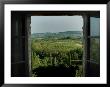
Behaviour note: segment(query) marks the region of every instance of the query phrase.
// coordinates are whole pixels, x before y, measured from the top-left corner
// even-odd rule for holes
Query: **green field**
[[[82,40],[80,38],[74,39],[48,39],[36,38],[32,38],[31,48],[32,50],[32,70],[36,70],[34,69],[41,67],[56,66],[62,65],[66,67],[72,66],[76,66],[76,64],[79,68],[80,69],[76,71],[76,76],[82,76],[82,60],[81,62],[82,58],[83,52]],[[71,60],[81,60],[79,61],[75,61],[71,62]],[[33,76],[37,76],[36,73],[35,75],[33,71]]]

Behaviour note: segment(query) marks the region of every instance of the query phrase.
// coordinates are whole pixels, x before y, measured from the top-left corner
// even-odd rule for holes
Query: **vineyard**
[[[32,73],[33,77],[37,77],[41,76],[39,77],[45,76],[43,77],[48,76],[53,77],[57,76],[59,77],[63,77],[68,76],[66,77],[72,76],[70,77],[75,76],[79,77],[82,76],[82,64],[83,50],[82,39],[80,38],[62,38],[64,39],[60,38],[61,39],[53,38],[45,38],[47,39],[41,38],[32,38],[31,44],[31,48],[32,64]]]

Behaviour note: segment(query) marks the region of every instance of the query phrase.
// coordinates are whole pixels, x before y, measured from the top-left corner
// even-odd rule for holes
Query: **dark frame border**
[[[110,13],[110,0],[107,4],[107,37],[106,35],[107,39],[107,77],[110,77],[110,74],[108,73],[110,73],[108,65],[109,67],[110,65],[110,61],[109,63],[110,59],[109,60],[110,57],[110,52],[109,54],[110,50],[110,44],[109,46],[110,42],[110,37],[109,39],[110,35],[110,23],[109,25],[110,21],[110,15],[109,17]],[[110,83],[109,78],[107,78],[107,83]]]
[[[31,87],[42,86],[60,86],[58,87],[63,86],[61,87],[66,86],[71,87],[74,85],[66,85],[68,84],[63,85],[59,84],[61,85],[49,85],[47,84],[43,85],[45,84],[39,85],[40,84],[36,85],[25,85],[27,84],[23,85],[25,84],[20,85],[22,84],[17,85],[19,84],[13,85],[15,84],[11,85],[13,84],[8,85],[10,84],[4,84],[4,4],[106,4],[108,3],[107,8],[107,15],[109,16],[110,14],[110,2],[108,2],[110,0],[101,0],[100,2],[97,0],[98,1],[94,0],[0,0],[0,86],[5,87],[5,86],[8,87],[6,86],[10,87],[14,87],[18,86],[22,87],[27,86],[25,87],[29,87],[33,86]],[[108,17],[107,18],[107,25],[108,23],[107,28],[107,57],[108,59],[110,56],[110,52],[109,54],[110,45],[109,47],[110,41],[110,37],[109,39],[110,35],[109,37],[110,31],[110,26],[109,21],[110,23],[110,17]],[[104,87],[108,85],[103,84],[101,85],[100,86],[100,87]],[[109,65],[109,61],[107,58],[107,64],[108,64],[107,66]],[[110,73],[108,70],[108,67],[107,68],[107,73],[109,73]],[[107,79],[107,83],[109,83],[109,82],[108,78]],[[88,87],[88,85],[84,85],[87,87]],[[107,77],[108,77],[110,76],[107,74],[108,75]],[[78,85],[81,86],[83,85]]]
[[[4,8],[3,3],[0,3],[0,70],[1,68],[0,73],[0,87],[3,83],[4,85]]]

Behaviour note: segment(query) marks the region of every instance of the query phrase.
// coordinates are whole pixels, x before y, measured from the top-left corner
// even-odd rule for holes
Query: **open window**
[[[100,29],[99,24],[100,26],[100,12],[98,11],[71,11],[63,12],[65,11],[56,12],[58,11],[48,12],[49,11],[41,12],[26,12],[12,11],[11,14],[11,48],[12,48],[11,53],[11,76],[18,77],[28,76],[32,76],[32,71],[31,62],[32,64],[31,57],[31,37],[30,39],[31,31],[31,26],[30,28],[31,20],[31,16],[40,15],[40,16],[42,15],[46,16],[53,15],[59,16],[60,15],[67,15],[71,16],[75,15],[79,15],[83,17],[83,52],[83,57],[82,61],[83,67],[83,76],[94,77],[100,76],[100,41],[100,35],[99,33]]]
[[[83,28],[82,30],[83,24],[83,20],[82,16],[78,15],[73,15],[69,16],[68,14],[66,15],[64,15],[62,14],[57,16],[51,15],[46,16],[44,15],[31,16],[31,54],[32,64],[31,62],[32,68],[32,76],[37,77],[76,77],[74,76],[79,77],[83,76],[83,67],[82,63],[83,55]]]

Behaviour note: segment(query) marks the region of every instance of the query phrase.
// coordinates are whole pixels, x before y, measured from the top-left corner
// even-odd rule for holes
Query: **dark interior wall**
[[[88,77],[100,77],[100,65],[92,62],[88,61],[87,64],[85,76]]]
[[[24,14],[32,16],[38,16],[36,15],[41,16],[56,16],[65,15],[69,16],[78,15],[84,15],[84,14],[97,17],[100,17],[100,11],[12,11],[12,13],[19,14]]]

